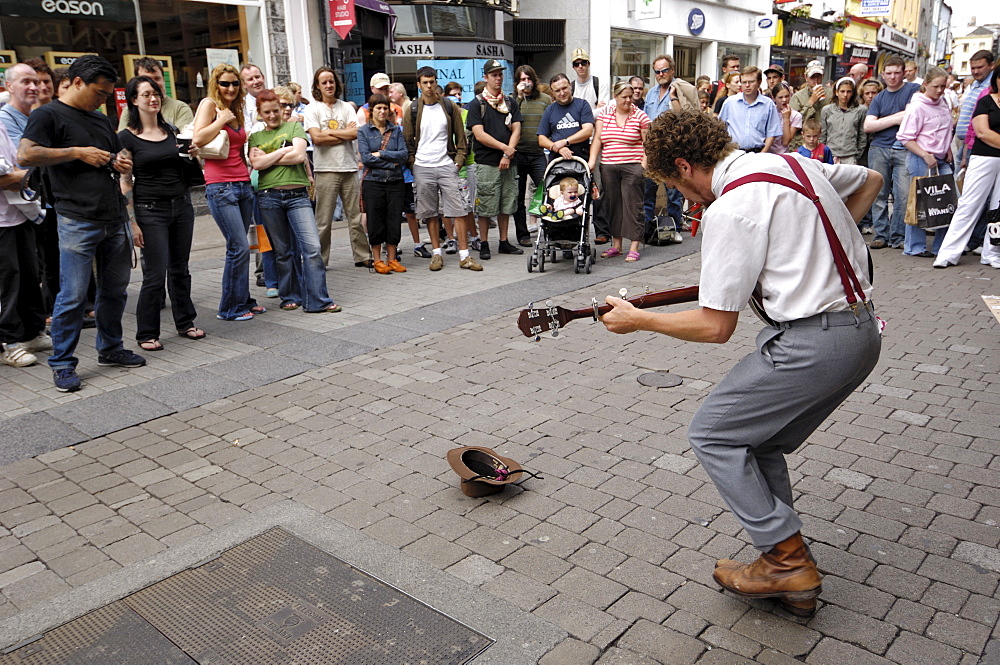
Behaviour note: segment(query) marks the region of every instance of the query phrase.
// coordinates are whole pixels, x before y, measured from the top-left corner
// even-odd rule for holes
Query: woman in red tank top
[[[200,103],[194,122],[193,144],[200,147],[208,144],[224,131],[229,137],[229,153],[225,159],[205,159],[206,198],[211,213],[226,241],[226,257],[223,276],[222,293],[217,318],[229,321],[246,321],[267,310],[250,297],[248,272],[250,255],[247,238],[248,229],[253,220],[254,196],[243,150],[248,135],[243,125],[245,92],[242,87],[238,71],[232,65],[218,65],[212,72],[208,86],[208,96]]]

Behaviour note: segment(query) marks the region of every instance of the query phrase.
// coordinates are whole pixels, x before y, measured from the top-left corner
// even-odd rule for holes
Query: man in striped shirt
[[[981,50],[973,54],[969,63],[974,82],[966,91],[962,99],[959,116],[955,130],[959,143],[959,148],[956,154],[956,161],[965,166],[968,151],[965,144],[974,108],[982,92],[988,85],[994,59],[993,54],[987,50]]]

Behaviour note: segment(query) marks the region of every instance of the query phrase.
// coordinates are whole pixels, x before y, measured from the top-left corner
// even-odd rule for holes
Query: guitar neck
[[[688,287],[647,293],[631,298],[627,298],[627,302],[640,309],[652,308],[697,301],[699,290],[697,286]],[[572,310],[566,310],[566,317],[568,321],[584,318],[593,318],[594,308],[590,307]],[[599,316],[611,311],[612,305],[604,304],[597,308]]]

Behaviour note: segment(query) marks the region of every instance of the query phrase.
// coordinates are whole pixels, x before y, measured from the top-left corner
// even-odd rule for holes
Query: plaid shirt
[[[982,81],[975,81],[971,87],[966,91],[962,101],[961,108],[956,127],[956,134],[960,140],[965,141],[972,118],[972,114],[981,92],[988,84],[990,77],[986,76]]]

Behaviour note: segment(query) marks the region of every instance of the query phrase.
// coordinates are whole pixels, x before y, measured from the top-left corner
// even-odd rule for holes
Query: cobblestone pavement
[[[442,285],[467,308],[462,319],[375,344],[355,336],[350,356],[324,361],[234,392],[215,382],[223,396],[185,407],[0,466],[0,647],[23,637],[30,617],[57,617],[67,598],[91,593],[113,576],[139,578],[155,562],[287,504],[309,510],[560,629],[566,637],[538,661],[543,665],[678,665],[691,663],[970,665],[1000,662],[1000,420],[999,325],[979,297],[1000,292],[1000,274],[969,256],[956,269],[932,270],[929,262],[876,251],[879,314],[889,322],[880,363],[872,375],[789,462],[806,535],[825,575],[821,610],[810,620],[794,619],[766,601],[744,601],[721,593],[710,577],[715,558],[733,555],[749,561],[755,554],[687,447],[686,424],[704,396],[751,344],[760,323],[745,314],[732,342],[721,347],[675,342],[650,334],[614,336],[586,320],[574,323],[559,336],[533,343],[518,334],[510,292],[538,299],[557,294],[559,303],[580,308],[594,295],[695,284],[698,276],[698,254],[615,274],[610,267],[585,280],[568,267],[527,278],[521,257],[500,257],[489,264],[490,289],[474,293],[465,274],[446,281],[414,274],[414,283],[382,295],[404,303]],[[444,460],[445,451],[459,445],[487,445],[545,476],[492,498],[466,499]],[[353,304],[349,328],[364,328],[381,306],[360,301],[365,275],[340,281],[335,299]],[[170,374],[161,362],[195,363],[203,347],[169,338],[155,370]],[[667,370],[686,379],[678,388],[646,388],[635,379],[650,370]],[[227,340],[212,353],[262,355],[273,348]],[[276,312],[278,335],[294,329],[297,317]],[[426,317],[447,317],[443,310],[424,307]],[[183,349],[188,361],[169,358]],[[125,386],[127,373],[110,378]]]

